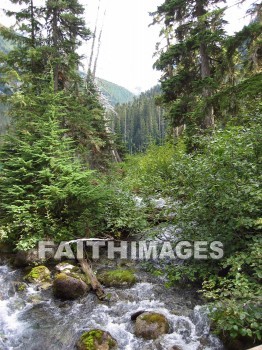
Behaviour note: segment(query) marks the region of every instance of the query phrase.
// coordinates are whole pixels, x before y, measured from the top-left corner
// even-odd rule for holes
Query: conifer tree
[[[93,171],[85,169],[75,156],[73,140],[67,134],[67,130],[61,129],[59,121],[63,112],[63,95],[54,94],[53,87],[33,98],[28,95],[18,102],[20,106],[20,118],[16,122],[15,130],[6,137],[0,152],[2,166],[0,174],[0,223],[1,229],[6,235],[8,239],[19,248],[26,250],[34,246],[39,239],[48,238],[59,241],[76,237],[83,237],[87,234],[96,234],[97,222],[104,220],[100,212],[103,201],[106,196],[106,192],[99,184],[98,179],[94,177]],[[36,105],[45,107],[35,109]]]
[[[163,70],[164,74],[161,80],[163,93],[162,98],[162,103],[168,110],[168,115],[174,128],[184,124],[202,129],[214,127],[214,112],[211,98],[217,86],[214,74],[222,53],[222,43],[224,39],[223,20],[223,10],[214,7],[221,0],[196,0],[192,1],[170,0],[166,0],[158,9],[154,14],[154,23],[157,22],[163,23],[162,35],[168,31],[169,35],[168,46],[160,52],[160,55],[154,66],[159,70]]]

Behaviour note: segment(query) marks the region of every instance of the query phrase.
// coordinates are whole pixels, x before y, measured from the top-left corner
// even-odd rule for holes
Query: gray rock
[[[73,300],[83,296],[90,290],[90,286],[85,283],[82,279],[70,276],[64,273],[61,273],[57,275],[56,276],[53,283],[53,289],[54,295],[58,298],[65,300]]]
[[[145,312],[140,315],[136,318],[135,329],[135,335],[142,338],[150,340],[151,339],[156,339],[160,336],[169,332],[169,325],[168,321],[164,315],[158,313],[152,312]]]

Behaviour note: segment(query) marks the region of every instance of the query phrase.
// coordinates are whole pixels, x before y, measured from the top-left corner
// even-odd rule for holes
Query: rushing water
[[[22,271],[14,270],[5,265],[0,267],[0,350],[18,349],[25,350],[75,350],[75,343],[83,331],[98,328],[108,331],[117,340],[120,350],[171,350],[175,345],[184,350],[219,350],[224,348],[218,339],[210,334],[209,322],[203,307],[194,306],[195,302],[189,294],[166,289],[161,285],[161,281],[148,281],[144,273],[140,277],[140,282],[133,287],[125,290],[107,288],[107,292],[112,294],[111,302],[102,303],[97,300],[96,296],[91,293],[79,300],[70,302],[64,302],[53,299],[51,290],[45,291],[39,291],[34,287],[30,287],[24,292],[17,292],[15,286],[17,281],[21,281]],[[170,333],[161,337],[154,341],[145,341],[134,336],[134,324],[131,320],[131,315],[140,310],[153,310],[166,316],[171,326]]]

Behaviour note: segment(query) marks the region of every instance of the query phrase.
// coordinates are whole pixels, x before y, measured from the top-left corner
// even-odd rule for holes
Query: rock
[[[116,340],[107,332],[99,329],[95,329],[87,332],[84,332],[79,340],[76,345],[78,350],[115,350],[118,348]]]
[[[170,350],[183,350],[182,347],[175,345],[173,346],[172,346]]]
[[[59,263],[59,264],[55,266],[55,268],[58,272],[62,272],[67,274],[73,272],[80,272],[80,269],[77,267],[69,263],[65,262],[63,262]]]
[[[136,320],[138,316],[139,316],[143,313],[148,312],[145,310],[140,310],[131,315],[131,320],[134,321]]]
[[[181,318],[181,319],[178,320],[174,326],[174,330],[182,336],[182,338],[186,340],[187,339],[190,337],[192,331],[190,323],[186,320]]]
[[[31,283],[38,284],[42,289],[46,289],[51,286],[51,274],[50,270],[46,267],[42,265],[32,268],[31,270],[24,278],[24,280]]]
[[[22,282],[16,282],[14,283],[15,289],[17,292],[22,292],[26,291],[27,287],[27,284]]]
[[[129,270],[117,269],[115,270],[111,270],[102,272],[97,274],[97,278],[99,282],[108,287],[130,287],[134,284],[136,283],[136,278],[133,271]]]
[[[135,335],[139,337],[141,337],[148,340],[157,338],[161,335],[168,333],[169,329],[169,326],[168,321],[164,315],[158,313],[152,312],[145,312],[140,315],[136,318],[135,329]]]
[[[64,273],[61,273],[57,275],[56,276],[53,283],[53,291],[55,296],[61,299],[66,300],[71,300],[76,299],[83,296],[90,290],[90,286],[86,283],[80,278],[76,276],[74,277],[68,275]]]
[[[15,257],[14,262],[15,267],[24,267],[37,264],[39,261],[38,253],[37,249],[31,249],[27,251],[18,251]]]

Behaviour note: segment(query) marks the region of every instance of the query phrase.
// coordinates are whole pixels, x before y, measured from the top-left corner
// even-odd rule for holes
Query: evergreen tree
[[[154,23],[157,22],[163,23],[164,28],[162,34],[168,35],[168,45],[162,51],[154,66],[159,70],[163,70],[164,74],[161,80],[161,85],[163,92],[162,99],[162,103],[167,109],[173,127],[178,127],[184,124],[196,128],[208,128],[214,126],[214,109],[211,98],[217,86],[217,82],[215,78],[215,72],[220,60],[222,50],[221,46],[225,36],[223,28],[223,10],[214,7],[221,0],[198,0],[192,1],[170,0],[166,0],[158,9],[154,14]]]
[[[75,75],[78,71],[78,67],[80,62],[80,57],[76,51],[81,44],[80,38],[86,40],[90,37],[90,31],[86,28],[84,18],[83,20],[84,7],[80,4],[78,0],[47,0],[46,3],[45,13],[46,19],[46,26],[48,34],[47,39],[47,43],[50,48],[50,61],[53,68],[54,76],[54,87],[55,91],[65,88],[65,84],[76,79]]]
[[[18,13],[8,12],[8,15],[13,16],[19,20],[15,31],[5,28],[1,30],[4,37],[13,40],[15,44],[14,49],[0,57],[1,65],[0,70],[2,74],[1,80],[11,86],[13,93],[18,92],[16,99],[12,99],[11,108],[9,113],[13,120],[20,118],[20,112],[15,106],[17,98],[27,95],[36,96],[52,82],[54,83],[54,93],[63,92],[63,98],[60,105],[63,112],[60,118],[60,127],[70,129],[68,133],[76,142],[78,149],[78,154],[82,156],[84,160],[89,162],[92,167],[99,166],[104,168],[106,164],[105,159],[109,154],[110,144],[110,138],[106,130],[104,111],[99,100],[99,96],[92,81],[87,83],[80,77],[78,69],[81,58],[76,51],[81,43],[80,39],[86,39],[90,38],[90,32],[86,27],[83,18],[83,6],[76,0],[46,1],[45,7],[35,8],[33,0],[18,1],[22,7]],[[35,106],[35,109],[43,110],[44,106]]]
[[[50,238],[56,241],[95,234],[98,221],[103,221],[100,210],[106,194],[91,170],[85,170],[75,156],[73,149],[73,141],[66,134],[66,130],[61,129],[59,122],[63,108],[60,104],[64,97],[56,94],[51,90],[43,92],[34,99],[30,95],[20,102],[20,113],[21,119],[17,121],[14,133],[7,136],[1,150],[1,160],[2,166],[0,176],[0,206],[1,218],[0,225],[8,240],[21,249],[28,249],[34,246],[39,239]],[[35,109],[35,105],[44,105],[42,111]]]

